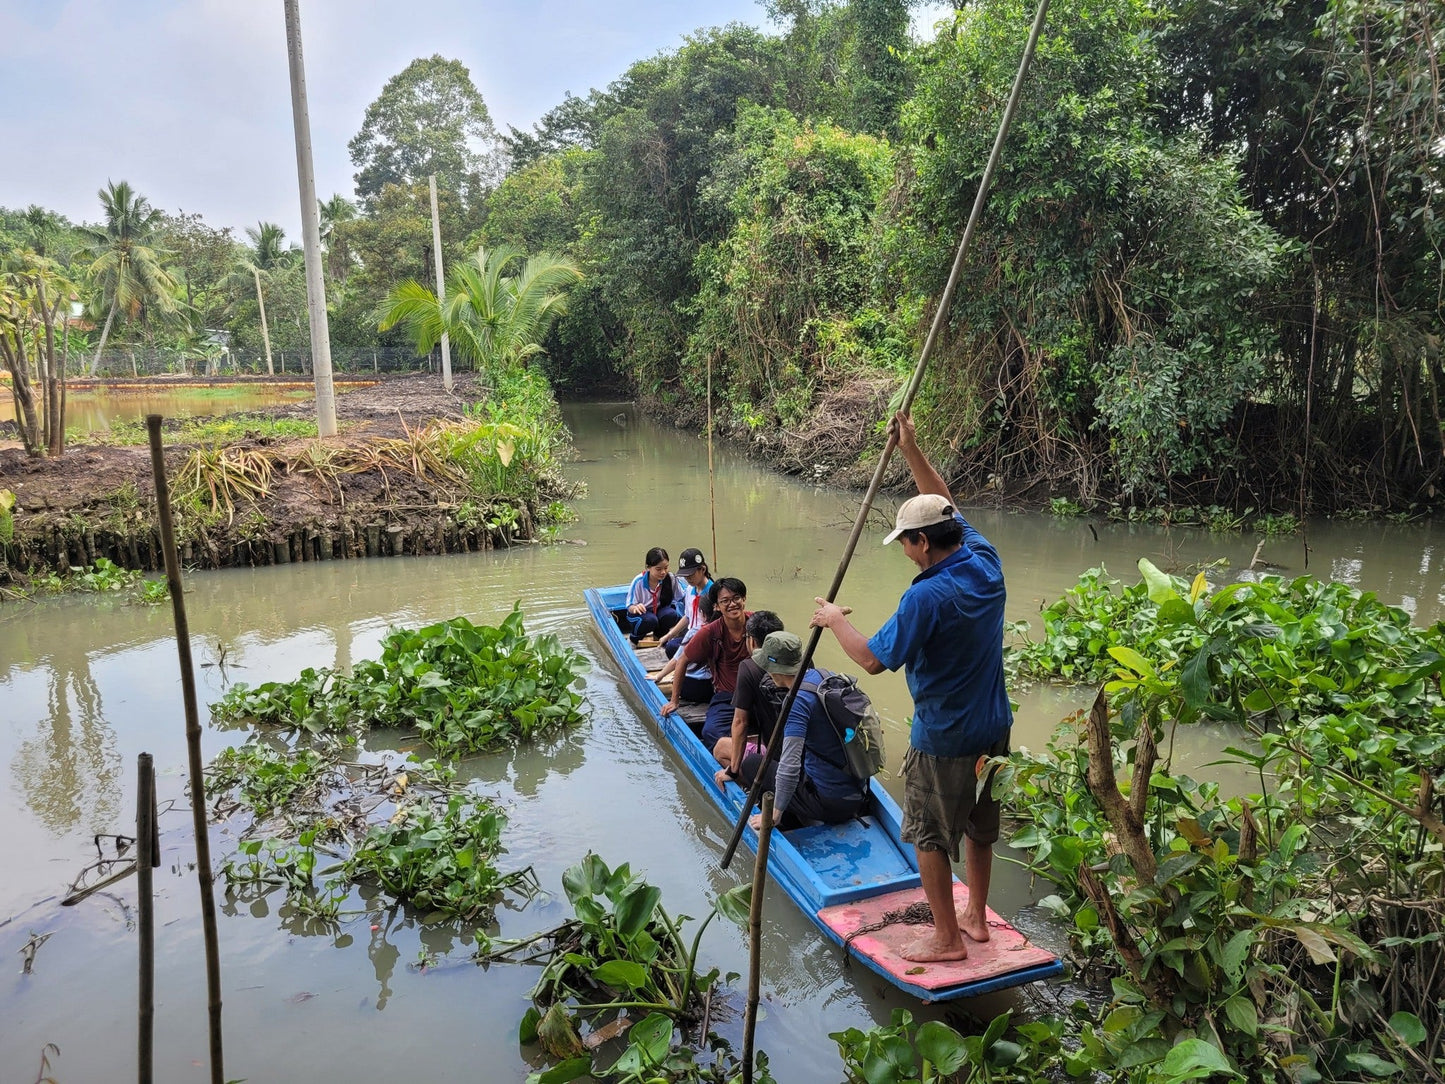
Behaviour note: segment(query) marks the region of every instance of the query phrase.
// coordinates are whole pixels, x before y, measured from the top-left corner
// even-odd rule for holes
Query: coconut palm
[[[263,283],[274,274],[294,267],[300,251],[296,246],[284,246],[285,235],[282,227],[274,223],[262,221],[255,227],[247,227],[246,233],[251,245],[241,254],[236,268],[231,277],[231,285],[239,291],[241,282],[249,278],[253,284],[258,306],[268,375],[274,375],[274,366],[265,308]]]
[[[128,182],[110,183],[98,193],[106,219],[100,227],[80,226],[93,260],[89,273],[97,290],[99,306],[108,312],[90,369],[95,371],[117,314],[122,311],[127,318],[135,318],[150,310],[168,315],[176,311],[175,292],[178,284],[164,267],[164,253],[153,244],[162,223],[162,214],[131,188]]]
[[[389,294],[380,311],[379,328],[384,331],[401,323],[414,341],[418,353],[428,353],[447,333],[451,348],[458,356],[471,360],[483,372],[505,370],[543,352],[541,342],[559,315],[564,314],[566,290],[583,278],[581,271],[568,261],[546,253],[525,257],[516,247],[504,246],[491,250],[481,247],[472,258],[453,267],[448,275],[445,300],[440,302],[433,291],[413,281],[404,282]],[[508,267],[522,260],[516,275],[507,275]]]
[[[326,201],[318,201],[320,239],[326,250],[328,278],[334,283],[344,280],[347,267],[351,261],[349,249],[344,238],[336,229],[339,224],[354,220],[357,215],[357,206],[340,194],[336,194]]]

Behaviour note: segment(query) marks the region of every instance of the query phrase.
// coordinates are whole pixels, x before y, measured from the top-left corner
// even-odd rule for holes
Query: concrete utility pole
[[[434,259],[437,282],[437,298],[440,307],[444,304],[444,273],[439,220],[436,175],[431,173],[429,180]],[[449,348],[449,337],[444,330],[441,339],[441,355],[444,387],[447,392],[451,393],[453,385]]]
[[[318,205],[315,190],[298,0],[285,0],[285,15],[305,261],[318,431],[321,437],[335,436],[337,425],[319,227]]]

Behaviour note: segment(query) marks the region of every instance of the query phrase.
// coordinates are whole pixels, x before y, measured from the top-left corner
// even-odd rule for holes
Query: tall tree
[[[64,450],[64,349],[57,331],[68,316],[73,287],[57,270],[55,262],[30,250],[10,253],[0,265],[0,362],[10,374],[11,391],[22,441],[31,456],[60,456]],[[32,370],[38,384],[39,396],[31,381]]]
[[[110,182],[99,193],[105,220],[100,227],[81,227],[94,260],[89,271],[96,291],[97,308],[108,312],[91,366],[91,373],[95,373],[118,312],[131,319],[143,316],[148,310],[167,315],[176,312],[175,294],[178,285],[164,266],[162,252],[155,246],[163,216],[146,198],[135,192],[128,182]]]
[[[325,201],[318,201],[320,238],[326,252],[327,276],[334,286],[344,282],[351,260],[351,254],[346,242],[345,232],[336,230],[337,225],[354,220],[358,214],[356,205],[338,192]]]
[[[511,265],[524,259],[521,251],[505,246],[491,251],[480,247],[472,258],[454,267],[448,276],[446,301],[439,301],[434,292],[414,281],[404,282],[389,294],[379,323],[383,331],[400,324],[410,333],[419,354],[428,353],[447,333],[453,351],[486,372],[508,369],[542,352],[541,342],[558,316],[565,312],[567,289],[581,280],[582,274],[572,263],[546,253],[528,257],[514,276],[507,273]]]
[[[387,184],[415,184],[435,172],[441,186],[473,195],[499,177],[501,164],[495,128],[485,102],[462,62],[437,56],[417,59],[386,83],[379,97],[367,107],[361,129],[348,145],[355,173],[357,195],[369,210]]]
[[[300,251],[296,246],[286,246],[284,230],[278,224],[261,221],[254,227],[247,227],[246,233],[251,245],[243,250],[232,277],[233,286],[237,288],[248,277],[253,285],[257,304],[268,375],[275,375],[270,332],[265,307],[265,287],[278,277],[295,269],[299,261]]]

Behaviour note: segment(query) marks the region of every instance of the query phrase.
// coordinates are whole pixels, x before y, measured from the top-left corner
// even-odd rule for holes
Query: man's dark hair
[[[755,612],[747,620],[745,627],[745,635],[760,646],[769,634],[784,630],[783,622],[777,614],[771,611],[764,610]]]
[[[741,598],[746,598],[747,588],[742,580],[732,577],[721,577],[714,581],[709,591],[709,599],[716,610],[718,603],[718,598],[721,590],[726,589]]]
[[[931,550],[936,551],[950,550],[960,545],[963,535],[962,525],[954,517],[942,523],[933,524],[914,530],[903,531],[903,536],[916,545],[920,538],[927,538]]]

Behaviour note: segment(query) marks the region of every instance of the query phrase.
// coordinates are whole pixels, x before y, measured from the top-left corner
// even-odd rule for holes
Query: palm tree
[[[236,279],[249,275],[253,282],[258,305],[268,375],[275,375],[264,300],[263,281],[273,273],[293,266],[300,250],[294,246],[286,247],[284,243],[284,229],[277,224],[261,221],[254,227],[247,227],[246,234],[252,245],[240,257],[236,271],[232,278],[233,285],[237,285]]]
[[[335,226],[355,219],[357,215],[357,206],[340,194],[336,194],[326,201],[318,201],[320,239],[326,250],[328,278],[334,283],[344,280],[347,266],[350,262],[350,254],[344,238],[337,233]]]
[[[565,312],[565,291],[583,278],[581,271],[567,260],[545,253],[525,258],[520,250],[506,245],[490,251],[482,246],[471,259],[455,266],[447,277],[446,298],[440,303],[433,291],[411,280],[393,289],[380,309],[379,327],[383,331],[402,323],[411,336],[420,355],[429,352],[447,333],[453,350],[485,372],[505,370],[543,352],[540,344],[555,320]],[[510,264],[524,260],[515,276],[505,274]]]
[[[97,289],[101,307],[109,309],[90,371],[95,372],[117,313],[123,311],[128,318],[134,318],[150,308],[167,315],[177,310],[174,295],[178,285],[163,265],[163,253],[154,244],[163,216],[131,188],[128,182],[110,183],[98,193],[106,219],[101,227],[79,227],[95,260],[89,269],[92,280]]]

